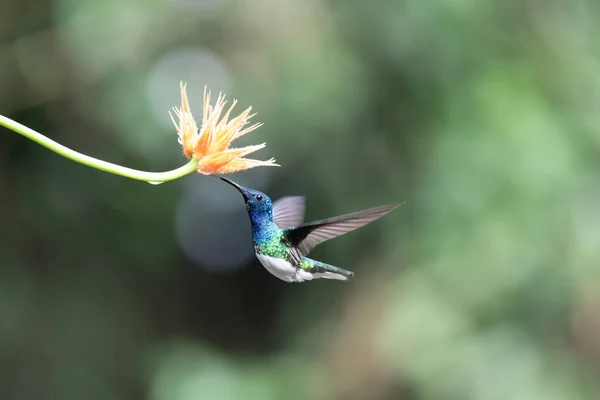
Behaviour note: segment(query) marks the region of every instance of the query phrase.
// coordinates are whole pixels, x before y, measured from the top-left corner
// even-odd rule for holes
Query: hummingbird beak
[[[238,184],[226,178],[220,177],[218,178],[220,179],[236,188],[242,195],[243,196],[245,201],[247,201],[249,198],[246,189]]]

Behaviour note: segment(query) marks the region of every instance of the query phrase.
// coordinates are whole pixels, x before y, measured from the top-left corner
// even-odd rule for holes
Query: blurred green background
[[[282,168],[262,168],[230,176],[235,180],[272,196],[307,195],[308,221],[393,202],[407,203],[375,224],[317,247],[313,257],[357,272],[348,284],[326,280],[289,285],[268,274],[252,256],[248,218],[239,193],[218,180],[195,174],[159,187],[114,176],[70,162],[8,130],[0,133],[0,399],[181,400],[212,399],[385,399],[528,400],[600,399],[600,3],[592,1],[254,0],[104,0],[0,0],[0,112],[78,151],[135,168],[161,172],[185,163],[167,112],[179,103],[179,80],[187,81],[192,108],[199,116],[204,85],[240,100],[238,112],[252,104],[264,126],[235,144],[269,143],[255,158],[276,157]]]

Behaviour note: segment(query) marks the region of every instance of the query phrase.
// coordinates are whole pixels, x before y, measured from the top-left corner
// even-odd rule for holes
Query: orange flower
[[[245,128],[249,120],[254,114],[250,115],[251,107],[248,108],[238,116],[229,120],[230,114],[237,103],[236,99],[222,117],[220,118],[226,104],[225,95],[219,94],[214,107],[210,105],[210,92],[204,91],[204,103],[202,125],[199,130],[191,112],[186,92],[186,84],[180,83],[182,104],[180,108],[172,108],[179,122],[169,113],[179,135],[179,142],[182,146],[184,155],[188,158],[195,158],[198,162],[197,172],[207,175],[218,173],[230,173],[260,166],[278,166],[273,158],[266,161],[243,158],[247,155],[265,147],[266,143],[238,148],[229,148],[232,141],[260,127],[260,122]]]

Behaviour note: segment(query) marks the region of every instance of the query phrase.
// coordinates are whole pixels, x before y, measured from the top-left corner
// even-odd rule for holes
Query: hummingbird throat
[[[254,244],[259,244],[273,239],[278,234],[279,230],[275,223],[272,220],[268,212],[260,211],[262,212],[258,212],[250,213],[252,235]]]

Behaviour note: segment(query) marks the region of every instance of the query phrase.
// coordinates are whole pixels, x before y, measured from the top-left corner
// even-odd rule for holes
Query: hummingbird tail
[[[315,277],[327,279],[333,279],[346,281],[354,276],[354,272],[346,270],[315,260],[311,260],[313,265],[312,272],[315,276]]]

